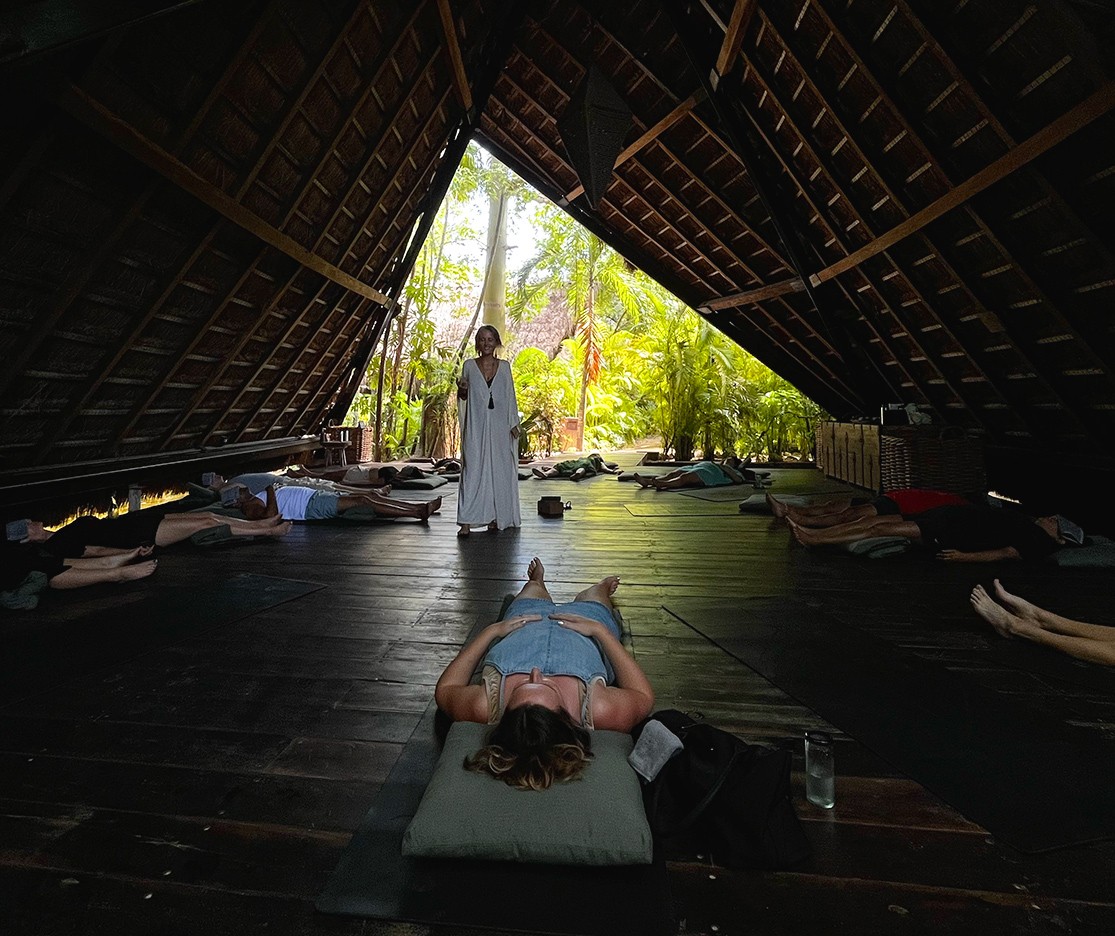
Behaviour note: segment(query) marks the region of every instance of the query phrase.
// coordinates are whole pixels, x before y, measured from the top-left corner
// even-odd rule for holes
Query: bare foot
[[[770,508],[773,515],[780,518],[786,515],[787,510],[786,505],[782,504],[768,492],[766,494],[766,500]]]
[[[117,555],[104,557],[104,568],[119,568],[130,564],[140,558],[150,556],[152,548],[148,546],[146,547],[139,547]]]
[[[418,518],[421,523],[428,523],[430,516],[437,512],[441,506],[441,499],[440,497],[435,500],[420,505]]]
[[[1016,616],[1034,623],[1040,623],[1040,609],[1033,604],[1007,591],[997,577],[994,581],[995,593],[1000,602]]]
[[[372,488],[372,493],[384,497],[390,495],[392,488],[390,484],[387,484],[382,486]]]
[[[488,533],[498,533],[499,529],[496,521],[493,521],[488,524],[486,529]]]
[[[1000,636],[1008,638],[1013,636],[1017,619],[1007,610],[995,602],[981,585],[977,585],[971,592],[970,601],[976,613],[991,625]]]
[[[652,486],[652,481],[650,478],[643,476],[638,473],[633,473],[633,478],[641,487],[646,488]]]
[[[527,572],[527,580],[540,584],[544,584],[544,575],[545,571],[542,563],[538,557],[534,557],[528,565]]]
[[[457,534],[456,534],[458,538],[467,538],[470,534],[470,527],[465,525],[461,525],[458,530]]]
[[[119,581],[128,581],[141,579],[149,576],[155,572],[157,567],[157,560],[153,559],[145,562],[128,565],[123,566],[116,570],[115,580]]]
[[[541,479],[545,480],[547,476],[541,468],[537,467],[533,467],[531,470],[535,477]]]
[[[604,578],[600,581],[599,585],[605,588],[609,596],[614,595],[620,583],[620,579],[619,576],[613,575]]]
[[[795,539],[802,545],[807,546],[814,546],[820,543],[814,536],[811,531],[799,525],[787,516],[785,518]]]
[[[283,521],[279,518],[281,522],[260,529],[255,531],[255,535],[279,537],[287,535],[291,531],[292,527],[291,521]]]

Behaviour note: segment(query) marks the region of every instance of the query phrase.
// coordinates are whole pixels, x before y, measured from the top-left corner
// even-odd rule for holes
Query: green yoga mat
[[[144,652],[173,643],[324,588],[320,584],[253,574],[240,574],[222,581],[207,580],[191,586],[160,585],[157,576],[126,586],[103,586],[67,594],[64,607],[58,594],[45,596],[36,612],[22,613],[18,620],[21,630],[5,635],[5,651],[0,660],[0,704],[127,661]]]
[[[1115,742],[997,692],[789,598],[749,602],[677,601],[667,611],[871,750],[1007,844],[1030,853],[1115,837],[1115,801],[1111,796],[1111,777],[1115,775]],[[837,798],[841,788],[837,763]]]

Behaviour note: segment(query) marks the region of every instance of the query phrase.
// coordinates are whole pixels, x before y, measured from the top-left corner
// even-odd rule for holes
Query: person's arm
[[[1016,560],[1021,558],[1020,552],[1013,547],[1009,546],[999,549],[969,552],[952,549],[942,549],[936,554],[937,559],[950,562],[989,562],[1007,560]]]
[[[741,484],[745,483],[746,479],[740,472],[728,465],[723,463],[721,463],[717,466],[731,479],[734,484]]]
[[[505,637],[528,622],[541,620],[541,615],[517,615],[489,625],[479,632],[475,638],[465,645],[443,672],[435,687],[435,702],[453,721],[469,721],[485,724],[488,718],[486,693],[483,686],[470,684],[472,675],[484,657],[489,647],[496,639]]]
[[[654,703],[654,693],[647,677],[637,662],[608,628],[598,621],[579,615],[562,613],[558,620],[561,625],[597,641],[615,672],[616,682],[615,686],[597,686],[593,689],[591,703],[594,728],[607,730],[628,731],[651,713]]]

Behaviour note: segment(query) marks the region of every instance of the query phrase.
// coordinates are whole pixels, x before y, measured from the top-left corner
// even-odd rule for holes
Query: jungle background
[[[520,454],[543,457],[561,450],[611,450],[644,446],[676,459],[732,454],[770,461],[809,458],[816,421],[827,417],[815,403],[708,324],[697,314],[527,185],[501,163],[473,144],[469,147],[420,254],[390,328],[344,423],[374,429],[377,460],[450,455],[457,451],[455,382],[479,324],[494,324],[504,340],[500,356],[511,361],[522,420]]]

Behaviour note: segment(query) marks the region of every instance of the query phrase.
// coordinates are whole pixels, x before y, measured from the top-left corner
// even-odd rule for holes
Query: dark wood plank
[[[458,541],[450,505],[429,524],[303,525],[282,541],[223,550],[168,549],[150,584],[203,585],[215,570],[242,570],[326,584],[321,591],[21,699],[0,710],[0,902],[15,934],[102,933],[242,934],[247,929],[306,934],[370,932],[366,923],[318,914],[311,901],[429,703],[437,676],[476,622],[496,619],[505,594],[518,590],[530,556],[542,556],[552,592],[562,600],[613,572],[623,579],[617,596],[638,657],[656,688],[658,706],[688,710],[744,737],[793,752],[795,801],[816,851],[812,865],[798,874],[732,874],[697,860],[670,866],[684,933],[800,933],[825,928],[860,933],[1107,932],[1115,923],[1108,879],[1113,855],[1107,844],[1029,857],[1013,852],[846,735],[836,732],[837,807],[824,813],[803,800],[802,733],[830,725],[686,627],[662,607],[680,598],[740,603],[789,595],[993,689],[1098,732],[1110,732],[1115,694],[1001,664],[991,654],[999,639],[972,616],[966,599],[972,584],[1002,573],[1008,586],[1079,617],[1104,620],[1109,585],[1093,575],[1050,567],[1038,579],[1019,567],[961,568],[915,556],[875,563],[799,548],[770,517],[738,513],[737,501],[707,502],[602,479],[561,487],[575,507],[562,521],[536,515],[533,502],[553,487],[522,482],[522,529]],[[90,606],[129,608],[134,591],[124,586],[47,596],[38,612],[3,626],[26,629],[54,615],[76,619]],[[827,486],[810,470],[775,471],[777,489],[789,492]],[[413,926],[377,922],[375,933],[411,936]]]

